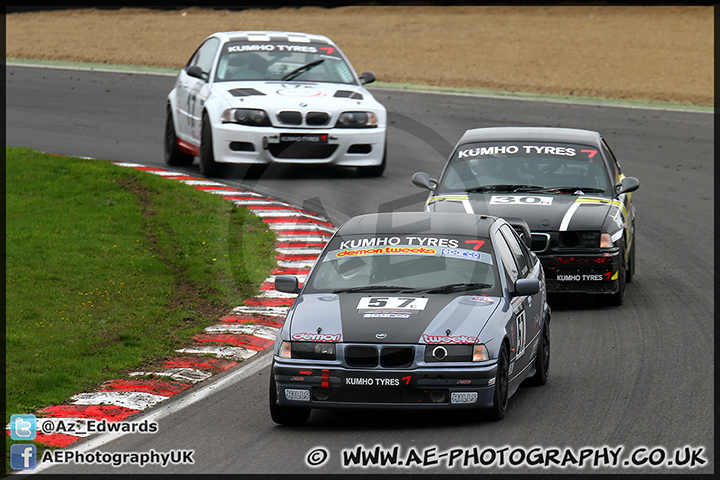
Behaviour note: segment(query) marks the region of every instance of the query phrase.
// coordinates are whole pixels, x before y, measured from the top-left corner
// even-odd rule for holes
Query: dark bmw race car
[[[547,279],[548,292],[578,292],[604,294],[601,298],[611,305],[620,305],[623,301],[626,282],[630,282],[635,272],[636,243],[635,238],[635,213],[630,194],[639,188],[637,178],[624,176],[617,160],[600,134],[592,131],[562,128],[541,128],[502,127],[468,130],[458,142],[438,181],[422,171],[413,176],[413,183],[431,191],[425,209],[435,212],[461,212],[521,218],[527,222],[532,235],[531,248],[541,260]]]
[[[299,293],[276,340],[269,391],[270,414],[276,423],[296,425],[305,424],[312,408],[427,408],[484,409],[492,419],[503,419],[509,398],[523,381],[541,386],[547,379],[550,355],[549,312],[542,266],[505,220],[491,216],[407,212],[364,215],[350,219],[340,228],[325,247],[300,290],[296,276],[276,276],[275,284],[277,291]]]

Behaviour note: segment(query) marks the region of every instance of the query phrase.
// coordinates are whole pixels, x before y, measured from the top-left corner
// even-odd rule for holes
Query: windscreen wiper
[[[308,71],[324,62],[326,59],[322,58],[309,63],[295,69],[283,76],[282,79],[284,81],[288,81],[293,79]]]
[[[464,291],[480,289],[491,288],[493,285],[485,283],[454,283],[431,288],[423,290],[426,293],[450,293],[456,291]]]
[[[465,190],[468,193],[476,193],[493,191],[500,192],[511,192],[532,191],[536,191],[541,190],[544,188],[541,186],[518,184],[497,184],[495,185],[488,185],[469,188]]]
[[[604,189],[593,187],[587,187],[565,186],[561,186],[557,187],[545,187],[540,190],[544,193],[551,193],[555,192],[560,193],[574,193],[578,191],[585,193],[601,193],[605,191]]]
[[[371,292],[375,291],[392,292],[398,292],[406,290],[412,290],[407,287],[386,285],[365,285],[367,286],[362,286],[343,288],[333,290],[332,293],[338,293],[361,292],[366,291]]]

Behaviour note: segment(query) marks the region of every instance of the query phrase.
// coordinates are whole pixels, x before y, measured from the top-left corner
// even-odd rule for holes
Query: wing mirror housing
[[[294,276],[290,275],[280,275],[276,276],[274,284],[275,284],[275,290],[281,292],[295,294],[300,292],[299,283],[298,278]]]
[[[411,179],[413,184],[421,188],[427,189],[433,191],[437,185],[437,179],[432,178],[428,173],[422,172],[416,172]]]
[[[360,82],[364,85],[372,83],[376,81],[376,75],[371,71],[365,71],[359,76]]]
[[[515,283],[514,290],[515,296],[523,296],[534,295],[540,292],[540,280],[536,278],[526,278],[524,279],[518,279]]]
[[[207,80],[208,76],[199,66],[194,65],[189,67],[186,70],[187,75],[196,78],[203,80]]]
[[[625,193],[633,192],[639,188],[640,184],[639,180],[635,177],[624,177],[620,183],[615,185],[615,190],[618,195]]]

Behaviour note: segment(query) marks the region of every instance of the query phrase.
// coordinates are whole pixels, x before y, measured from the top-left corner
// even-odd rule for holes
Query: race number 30
[[[552,197],[534,196],[492,196],[489,204],[510,204],[533,205],[537,205],[548,206],[552,204]]]

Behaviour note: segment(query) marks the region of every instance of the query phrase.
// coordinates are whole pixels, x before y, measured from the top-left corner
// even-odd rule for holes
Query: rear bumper
[[[618,292],[620,287],[619,272],[623,265],[619,250],[614,252],[592,253],[538,255],[545,273],[547,292],[588,293],[613,294]]]

